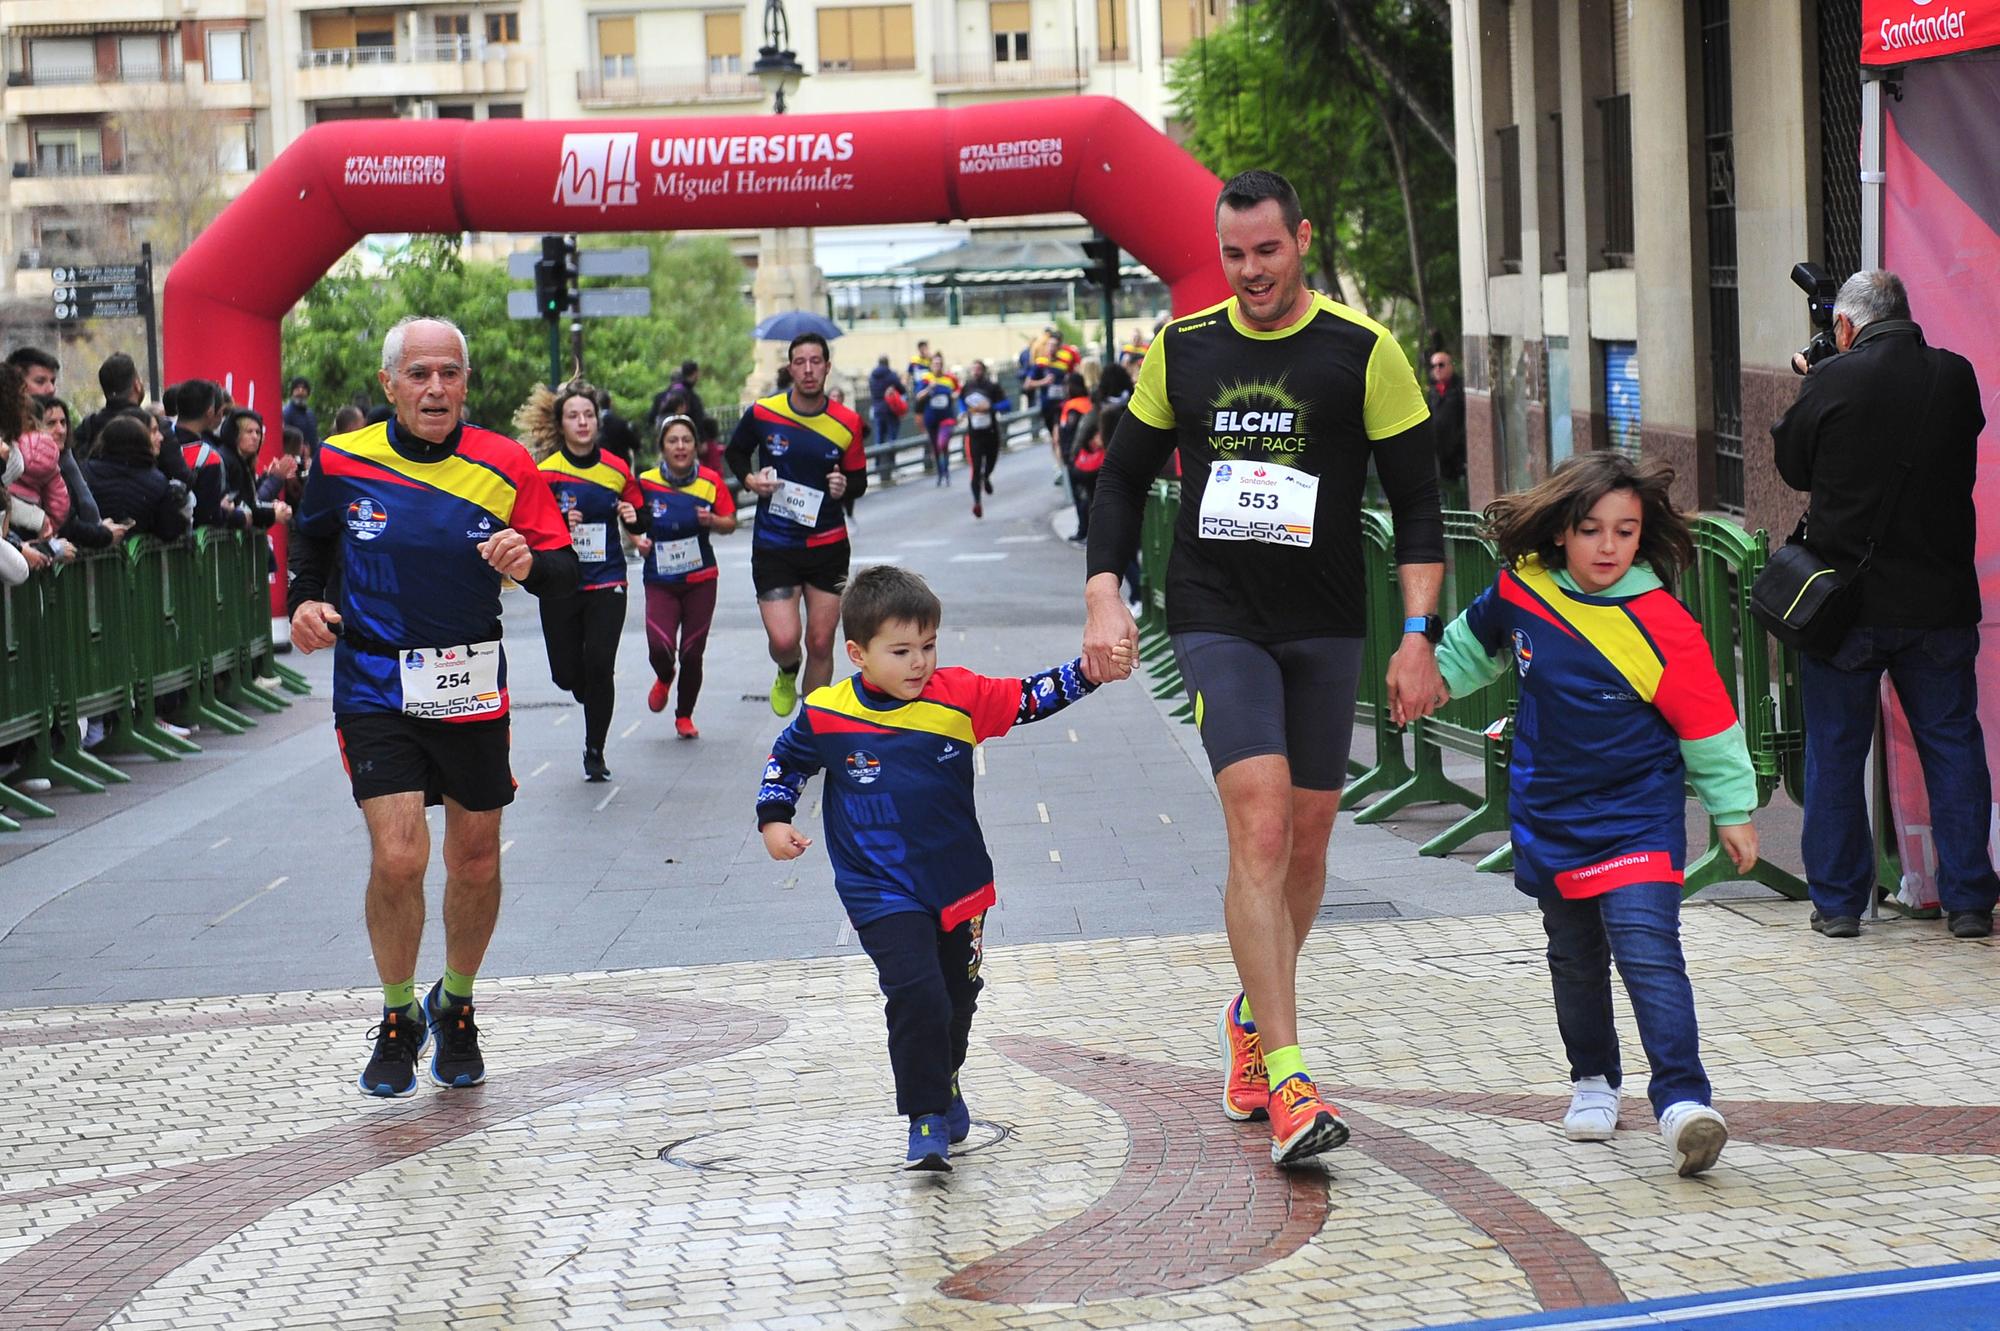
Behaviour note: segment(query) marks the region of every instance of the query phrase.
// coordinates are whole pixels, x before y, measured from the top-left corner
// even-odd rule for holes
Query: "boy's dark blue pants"
[[[982,913],[946,933],[933,914],[903,911],[858,927],[856,935],[876,967],[885,998],[889,1050],[896,1088],[898,1113],[909,1116],[946,1113],[952,1099],[951,1082],[966,1056],[972,1022],[983,983],[980,977]]]

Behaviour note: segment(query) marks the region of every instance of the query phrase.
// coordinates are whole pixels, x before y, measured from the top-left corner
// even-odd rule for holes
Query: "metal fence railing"
[[[23,585],[0,591],[0,743],[23,745],[23,757],[8,782],[40,778],[91,794],[130,778],[103,758],[136,753],[170,761],[200,748],[157,724],[160,698],[185,691],[190,715],[227,734],[255,725],[250,712],[279,712],[289,703],[255,681],[275,677],[289,693],[309,693],[305,679],[274,660],[262,536],[205,528],[173,544],[140,537],[35,574]],[[0,784],[0,808],[25,817],[53,817],[56,810],[7,784]],[[82,749],[79,722],[102,719],[106,737],[93,753]],[[0,830],[18,830],[20,823],[0,814]]]

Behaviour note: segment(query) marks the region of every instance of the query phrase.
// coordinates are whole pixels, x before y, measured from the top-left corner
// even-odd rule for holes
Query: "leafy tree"
[[[1430,132],[1441,82],[1443,107],[1451,105],[1449,30],[1429,0],[1269,0],[1236,9],[1229,22],[1192,47],[1170,70],[1169,83],[1180,118],[1192,127],[1187,147],[1223,178],[1256,166],[1275,170],[1292,180],[1315,227],[1314,276],[1319,284],[1383,318],[1412,348],[1436,338],[1453,342],[1459,330],[1455,167],[1449,152]]]
[[[507,317],[507,291],[514,285],[502,264],[465,262],[456,237],[423,236],[389,257],[380,275],[368,274],[349,256],[314,286],[283,322],[285,374],[308,376],[323,414],[344,403],[380,401],[376,377],[383,335],[397,320],[411,313],[441,313],[465,330],[472,365],[467,402],[471,419],[503,431],[533,386],[547,378],[547,335],[544,323]],[[666,235],[649,235],[653,313],[645,318],[585,321],[586,377],[611,393],[621,412],[639,419],[685,358],[700,360],[707,380],[723,384],[740,383],[751,367],[750,314],[740,292],[744,272],[724,241],[710,236],[681,242]],[[614,237],[603,244],[629,243],[630,238]]]

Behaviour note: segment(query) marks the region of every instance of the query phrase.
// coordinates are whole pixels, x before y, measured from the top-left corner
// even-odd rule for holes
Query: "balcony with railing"
[[[937,54],[933,60],[933,83],[938,89],[952,91],[976,91],[996,89],[1080,88],[1089,78],[1090,63],[1087,55],[1073,49],[1022,59],[997,60],[991,52]]]
[[[757,76],[740,72],[713,72],[702,66],[656,68],[639,67],[632,74],[607,77],[598,71],[580,71],[577,76],[577,93],[580,104],[587,109],[596,109],[704,103],[757,102],[764,96]]]
[[[520,43],[490,43],[481,35],[426,35],[412,42],[331,47],[308,47],[298,52],[295,85],[301,99],[395,97],[490,93],[525,93],[529,85],[532,55]]]
[[[92,61],[54,61],[44,59],[6,72],[4,100],[0,102],[0,113],[10,118],[29,116],[86,114],[108,110],[124,95],[120,89],[153,87],[182,81],[184,74],[179,62],[129,63],[105,70]]]

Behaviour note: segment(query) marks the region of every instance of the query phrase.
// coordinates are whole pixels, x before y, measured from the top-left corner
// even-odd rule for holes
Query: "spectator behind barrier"
[[[260,502],[258,495],[256,462],[263,445],[264,425],[262,416],[253,410],[238,408],[231,411],[217,430],[216,438],[222,457],[226,493],[236,525],[247,525],[261,531],[290,518],[289,507]]]
[[[332,431],[330,437],[353,432],[362,428],[367,422],[367,415],[361,407],[350,404],[340,408],[336,414]]]
[[[295,376],[289,386],[289,396],[282,413],[283,427],[297,430],[309,444],[316,446],[319,439],[317,416],[309,404],[311,385],[309,380],[303,376]]]
[[[109,518],[130,523],[135,530],[171,542],[188,532],[187,489],[181,482],[170,480],[154,465],[164,440],[157,421],[136,408],[113,417],[100,429],[96,454],[84,464],[85,475],[102,512]]]
[[[191,379],[179,385],[173,438],[162,447],[163,459],[171,448],[191,474],[184,482],[189,485],[195,499],[193,520],[196,526],[240,527],[246,524],[246,515],[236,514],[223,450],[214,433],[226,414],[220,386],[209,380]]]
[[[58,446],[34,428],[40,416],[26,392],[24,374],[14,363],[0,363],[0,436],[9,446],[7,465],[10,480],[0,498],[9,508],[9,540],[17,545],[32,572],[46,566],[49,562],[73,558],[74,547],[55,535],[68,511],[68,493],[60,478]]]
[[[71,512],[56,534],[85,549],[105,548],[124,534],[120,526],[105,524],[69,442],[71,433],[70,410],[67,403],[55,396],[39,396],[34,399],[41,432],[57,445],[62,479],[69,493]]]
[[[1939,897],[1956,938],[1987,938],[1999,885],[1988,851],[1991,784],[1978,710],[1977,665],[1982,604],[1975,561],[1977,440],[1985,424],[1974,368],[1962,355],[1927,346],[1900,279],[1884,269],[1855,273],[1839,290],[1834,307],[1836,354],[1809,368],[1799,356],[1793,367],[1807,376],[1795,403],[1772,429],[1778,471],[1787,484],[1811,497],[1795,537],[1849,580],[1858,608],[1853,626],[1829,656],[1801,655],[1801,678],[1805,717],[1804,866],[1815,908],[1812,927],[1830,937],[1854,937],[1875,887],[1876,862],[1864,792],[1867,757],[1875,732],[1880,677],[1887,671],[1914,734],[1929,798]]]
[[[53,395],[56,391],[60,367],[55,357],[40,348],[23,345],[8,355],[7,362],[21,372],[27,393],[33,396]]]

